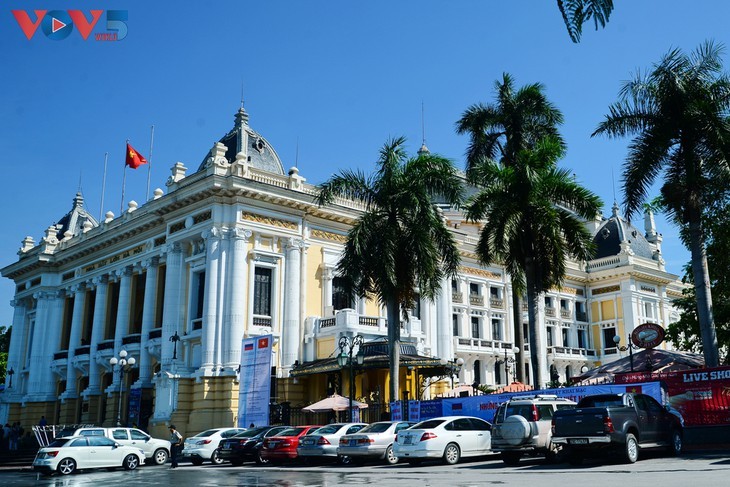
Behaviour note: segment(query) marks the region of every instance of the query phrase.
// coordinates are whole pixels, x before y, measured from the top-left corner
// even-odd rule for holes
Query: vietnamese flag
[[[133,169],[136,169],[143,164],[147,164],[147,160],[139,153],[128,143],[126,145],[126,156],[125,165]]]

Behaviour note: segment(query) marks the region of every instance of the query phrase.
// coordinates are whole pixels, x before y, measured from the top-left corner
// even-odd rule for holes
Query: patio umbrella
[[[340,394],[333,394],[333,395],[303,408],[303,411],[310,412],[344,411],[349,409],[349,399],[339,395]],[[368,404],[357,401],[353,401],[353,407],[363,409],[368,407]]]

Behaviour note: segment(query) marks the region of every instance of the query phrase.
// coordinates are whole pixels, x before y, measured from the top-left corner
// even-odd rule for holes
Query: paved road
[[[566,464],[548,466],[537,460],[523,461],[518,467],[506,467],[495,457],[485,460],[465,462],[455,466],[428,464],[419,467],[372,465],[357,467],[343,467],[328,465],[305,467],[260,467],[252,466],[234,467],[227,465],[218,467],[207,465],[196,467],[186,464],[175,470],[164,467],[147,466],[132,472],[103,470],[77,473],[67,477],[39,477],[31,471],[14,472],[6,471],[0,472],[0,483],[3,487],[30,486],[70,486],[98,487],[106,485],[197,487],[323,487],[375,485],[379,487],[429,487],[433,486],[468,487],[496,485],[500,487],[563,487],[567,486],[611,487],[656,486],[667,487],[718,486],[730,484],[730,451],[725,452],[694,453],[677,458],[649,456],[632,465],[589,461],[582,467],[571,467]]]

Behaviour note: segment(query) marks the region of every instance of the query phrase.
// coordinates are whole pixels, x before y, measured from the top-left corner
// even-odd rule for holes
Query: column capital
[[[222,233],[223,233],[221,228],[214,226],[210,228],[205,230],[201,233],[202,238],[206,240],[217,239],[223,238],[222,237]]]
[[[119,269],[115,270],[114,273],[118,278],[126,277],[131,276],[132,272],[132,266],[126,266],[126,267]]]
[[[162,253],[172,254],[181,253],[182,251],[182,244],[179,242],[171,242],[163,245],[161,249]]]
[[[92,286],[93,285],[97,287],[103,284],[104,284],[108,283],[109,277],[109,276],[105,274],[103,275],[97,276],[91,279]]]
[[[230,235],[232,239],[237,240],[242,240],[247,241],[251,238],[253,234],[251,230],[240,228],[232,228],[230,231]]]
[[[157,267],[159,264],[159,257],[155,256],[144,260],[141,263],[141,267],[146,270],[153,267]]]
[[[69,287],[68,290],[72,293],[76,294],[85,292],[86,288],[85,283],[78,283]]]
[[[309,246],[304,240],[294,237],[289,237],[285,242],[284,246],[286,250],[300,250],[304,249]]]
[[[17,298],[10,300],[10,302],[9,303],[11,307],[16,308],[23,308],[27,307],[27,298]]]

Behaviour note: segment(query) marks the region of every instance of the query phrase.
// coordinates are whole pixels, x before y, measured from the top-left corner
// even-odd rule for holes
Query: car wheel
[[[169,456],[167,450],[160,448],[154,452],[153,457],[154,463],[157,465],[164,465],[167,461]]]
[[[564,457],[562,449],[560,445],[555,444],[550,441],[548,445],[548,448],[546,452],[546,458],[545,456],[546,463],[551,464],[560,463]]]
[[[674,456],[681,454],[683,447],[683,440],[682,433],[679,429],[675,428],[670,431],[670,440],[671,442],[669,450],[671,454],[676,455]]]
[[[72,473],[76,470],[76,462],[71,458],[65,458],[60,461],[57,467],[58,472],[63,475],[68,475]]]
[[[191,463],[196,466],[198,466],[202,465],[203,461],[201,458],[196,457],[192,457],[191,459]]]
[[[216,465],[220,465],[225,462],[224,461],[220,456],[217,450],[214,450],[211,456],[210,460],[212,464]]]
[[[244,461],[240,459],[232,459],[231,462],[232,465],[235,466],[239,466],[243,465]]]
[[[385,457],[385,459],[386,463],[390,465],[398,464],[399,458],[395,455],[392,444],[391,446],[390,444],[386,450]]]
[[[134,470],[138,467],[140,462],[139,458],[135,455],[134,454],[130,454],[125,457],[122,465],[125,470]]]
[[[257,465],[268,465],[270,462],[270,460],[262,456],[260,451],[259,451],[256,456],[256,458],[255,460]]]
[[[460,456],[460,451],[458,445],[454,443],[449,443],[446,447],[443,454],[443,462],[449,465],[453,465],[459,462]]]
[[[520,464],[521,453],[517,452],[502,452],[501,456],[503,463],[508,466],[516,466]]]
[[[629,433],[626,435],[626,439],[624,447],[624,458],[627,463],[634,463],[638,460],[639,452],[639,447],[636,438],[633,434]]]
[[[338,455],[338,462],[342,465],[349,465],[353,463],[352,458],[352,457],[345,455]]]

